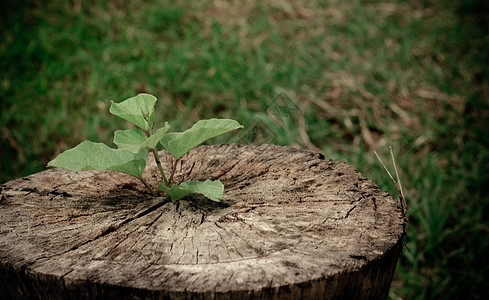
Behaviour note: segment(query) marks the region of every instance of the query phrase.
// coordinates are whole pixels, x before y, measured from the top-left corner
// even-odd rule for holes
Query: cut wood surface
[[[62,169],[52,169],[0,185],[0,298],[84,299],[88,298],[273,299],[386,298],[402,246],[405,220],[400,208],[394,199],[345,163],[329,160],[320,154],[295,148],[270,145],[250,146],[232,145],[201,146],[184,155],[176,170],[175,181],[190,180],[220,179],[225,185],[223,200],[219,204],[194,195],[177,203],[150,195],[139,181],[130,176],[110,171],[90,171],[72,172]],[[150,156],[144,178],[153,186],[158,185],[159,175]],[[164,150],[160,154],[166,170],[170,170],[170,156]]]

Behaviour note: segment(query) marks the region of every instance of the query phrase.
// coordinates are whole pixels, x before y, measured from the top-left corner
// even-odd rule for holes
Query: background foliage
[[[489,169],[489,96],[489,5],[483,0],[455,1],[418,0],[412,1],[340,0],[318,1],[191,1],[187,0],[109,1],[42,1],[3,1],[0,5],[0,182],[41,171],[55,155],[87,138],[110,144],[114,130],[125,126],[125,122],[108,116],[109,100],[121,101],[142,91],[157,95],[159,121],[172,120],[174,130],[183,130],[200,118],[233,118],[245,125],[261,124],[248,141],[294,145],[321,151],[328,157],[345,161],[396,196],[397,192],[369,149],[373,145],[387,158],[387,145],[394,146],[409,207],[409,224],[406,244],[389,297],[411,299],[484,298],[487,294],[489,231],[488,203]],[[279,119],[269,108],[277,107],[276,100],[291,106],[288,117]]]

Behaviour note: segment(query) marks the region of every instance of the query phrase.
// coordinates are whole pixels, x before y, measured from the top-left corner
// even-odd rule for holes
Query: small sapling
[[[117,130],[114,134],[114,143],[119,148],[112,148],[102,143],[96,143],[85,140],[77,146],[62,153],[48,163],[48,167],[61,167],[72,171],[89,170],[112,170],[128,174],[137,178],[154,195],[154,190],[142,177],[146,164],[148,153],[152,152],[163,181],[156,187],[174,200],[178,200],[190,194],[197,193],[201,194],[213,201],[221,201],[224,187],[220,180],[190,181],[173,184],[173,178],[178,162],[185,153],[209,139],[217,136],[244,127],[236,121],[229,119],[218,119],[200,120],[189,129],[182,132],[168,132],[171,126],[166,122],[164,126],[154,131],[155,121],[155,104],[158,98],[149,94],[139,94],[119,103],[112,102],[109,112],[136,125],[138,129]],[[160,142],[174,158],[169,178],[165,174],[156,147]]]

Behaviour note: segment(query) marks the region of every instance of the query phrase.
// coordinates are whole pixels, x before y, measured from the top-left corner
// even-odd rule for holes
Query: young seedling
[[[111,148],[102,143],[96,143],[85,140],[77,146],[62,153],[48,163],[47,167],[61,167],[72,171],[89,170],[113,170],[131,175],[138,179],[154,195],[154,190],[142,177],[149,151],[152,152],[163,181],[156,187],[174,200],[178,200],[190,194],[197,193],[201,194],[213,201],[221,201],[224,187],[220,180],[192,181],[182,182],[178,184],[173,184],[173,178],[178,162],[185,153],[207,140],[216,136],[244,127],[236,121],[229,119],[218,119],[200,120],[189,129],[182,132],[168,132],[171,126],[166,122],[164,126],[155,131],[155,111],[154,107],[157,100],[152,94],[139,94],[120,103],[112,102],[109,112],[136,125],[138,129],[117,130],[114,134],[114,142],[119,148]],[[175,159],[169,177],[165,175],[156,147],[160,142]]]

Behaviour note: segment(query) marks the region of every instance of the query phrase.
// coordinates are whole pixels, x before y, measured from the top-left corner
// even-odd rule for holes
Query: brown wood
[[[197,197],[175,203],[147,193],[142,184],[130,176],[114,172],[81,171],[76,173],[61,169],[52,169],[0,185],[0,298],[84,299],[89,298],[256,299],[379,299],[386,298],[402,246],[405,219],[395,200],[344,162],[335,162],[319,154],[290,147],[268,145],[258,146],[233,145],[201,146],[189,152],[178,165],[175,180],[191,180],[220,179],[225,185],[224,201],[217,203]],[[157,167],[149,167],[143,176],[155,187],[158,179]],[[170,168],[169,155],[162,150],[161,155],[166,170]]]

